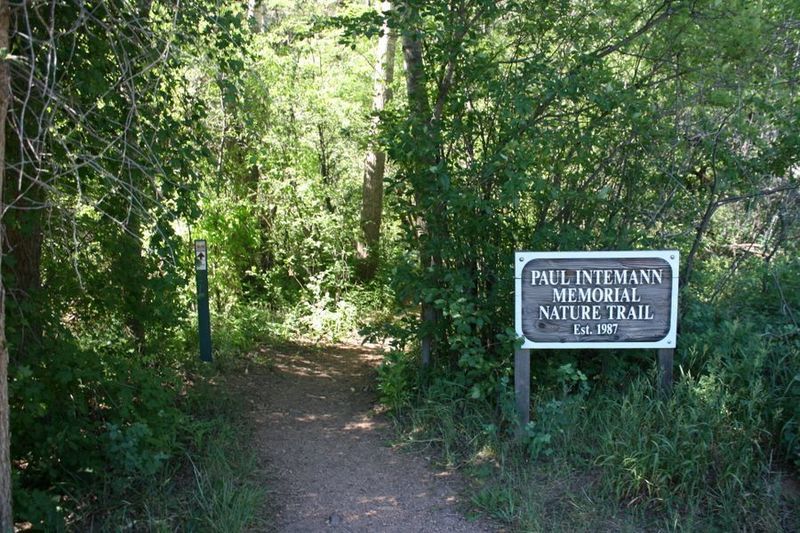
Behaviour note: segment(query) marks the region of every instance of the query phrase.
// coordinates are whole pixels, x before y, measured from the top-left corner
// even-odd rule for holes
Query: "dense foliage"
[[[187,242],[176,230],[197,218],[199,186],[215,135],[203,122],[209,107],[198,90],[200,68],[230,77],[240,68],[228,54],[244,45],[243,13],[205,3],[76,2],[22,4],[12,11],[12,102],[7,127],[3,279],[7,293],[6,332],[10,354],[10,395],[15,519],[39,529],[58,530],[71,523],[76,528],[102,527],[104,517],[130,514],[135,521],[141,511],[133,494],[168,474],[181,459],[194,454],[210,422],[192,413],[195,396],[189,380],[204,381],[193,366]]]
[[[619,529],[618,512],[634,526],[654,520],[668,529],[792,529],[799,521],[780,482],[800,469],[800,263],[798,256],[800,155],[800,6],[791,1],[636,0],[568,1],[411,0],[370,7],[363,2],[92,2],[26,3],[13,10],[12,91],[6,160],[3,278],[7,291],[15,515],[37,527],[80,527],[109,512],[108,503],[179,467],[175,459],[219,430],[196,412],[192,385],[204,381],[194,359],[190,241],[208,239],[216,354],[237,355],[273,334],[343,339],[357,328],[393,344],[380,371],[379,392],[412,441],[436,442],[446,461],[466,464],[482,484],[472,503],[490,514],[529,530],[588,528]],[[669,399],[656,395],[652,352],[551,351],[534,354],[532,419],[520,446],[513,441],[513,251],[663,249],[681,251],[680,325],[674,394]],[[357,277],[364,156],[373,147],[388,153],[378,273],[367,283]],[[381,113],[369,116],[375,89],[373,49],[385,23],[399,34],[392,99]],[[564,493],[570,482],[586,486],[586,501]],[[166,522],[172,527],[196,523],[185,517]]]
[[[513,250],[679,249],[682,254],[680,339],[676,362],[682,375],[674,399],[662,405],[643,376],[652,375],[652,353],[543,352],[534,354],[535,418],[527,432],[532,458],[569,449],[574,462],[599,468],[610,492],[620,499],[669,510],[671,516],[708,520],[711,527],[792,528],[777,509],[763,509],[780,487],[778,471],[798,464],[798,329],[797,314],[798,113],[796,84],[797,6],[779,2],[755,5],[694,2],[501,3],[489,2],[423,3],[399,2],[395,24],[410,35],[404,43],[422,40],[424,89],[409,90],[408,105],[386,116],[384,138],[397,171],[388,185],[396,210],[411,221],[401,241],[407,260],[395,265],[392,282],[401,300],[420,298],[422,319],[391,330],[400,348],[413,348],[418,337],[434,337],[434,376],[418,382],[401,355],[389,360],[383,372],[383,393],[397,410],[421,397],[425,404],[453,402],[455,411],[446,415],[432,406],[428,425],[454,438],[442,425],[443,415],[458,420],[487,402],[500,404],[502,431],[513,432],[514,418],[507,401],[515,336],[511,331]],[[607,432],[575,440],[576,428],[608,428]]]

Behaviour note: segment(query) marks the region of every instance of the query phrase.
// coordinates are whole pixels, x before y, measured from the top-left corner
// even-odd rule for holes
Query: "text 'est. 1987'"
[[[629,252],[518,252],[515,257],[516,288],[515,297],[516,331],[524,340],[523,348],[604,348],[675,347],[678,251]]]

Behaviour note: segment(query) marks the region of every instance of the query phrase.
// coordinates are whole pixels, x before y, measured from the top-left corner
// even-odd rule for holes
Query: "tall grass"
[[[185,407],[188,414],[180,445],[181,450],[158,472],[132,481],[123,495],[112,489],[103,492],[81,513],[75,514],[68,523],[68,529],[76,531],[209,531],[240,532],[254,528],[263,529],[268,525],[262,512],[265,502],[265,491],[257,477],[256,458],[246,441],[248,431],[238,402],[212,384],[209,380],[197,385]]]
[[[750,374],[746,384],[730,385],[741,368],[726,357],[711,358],[701,377],[685,373],[679,376],[672,397],[664,398],[654,389],[655,375],[651,373],[622,386],[596,384],[593,390],[575,385],[584,383],[580,372],[568,365],[559,368],[562,384],[538,392],[533,399],[532,419],[521,442],[513,438],[513,414],[508,387],[499,393],[499,407],[493,407],[483,400],[473,400],[452,381],[436,380],[416,397],[396,393],[399,370],[383,369],[384,400],[401,402],[393,406],[404,443],[436,453],[444,467],[465,469],[473,481],[470,499],[475,509],[524,531],[618,531],[650,529],[674,531],[796,531],[800,525],[798,494],[783,490],[785,476],[796,475],[780,457],[771,428],[770,411],[778,400],[767,389],[768,376],[758,372]],[[748,368],[762,368],[769,354],[762,352],[762,362],[747,361]]]
[[[738,406],[719,382],[707,377],[699,379],[685,376],[677,385],[671,398],[663,401],[655,395],[651,384],[644,380],[637,381],[622,395],[601,398],[585,420],[586,427],[599,428],[593,448],[597,451],[593,462],[602,470],[600,485],[604,491],[627,505],[638,505],[670,517],[677,526],[683,519],[729,530],[743,529],[773,531],[781,529],[781,501],[776,497],[781,480],[772,474],[771,459],[767,451],[768,436],[757,413],[764,397],[754,390],[749,411],[741,416],[733,416]]]

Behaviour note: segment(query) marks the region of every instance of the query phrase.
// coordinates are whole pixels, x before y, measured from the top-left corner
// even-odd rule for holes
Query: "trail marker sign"
[[[195,240],[195,267],[197,271],[202,271],[207,270],[207,245],[205,240],[201,240],[197,239],[199,240]]]
[[[209,293],[208,270],[208,253],[206,240],[198,239],[194,241],[195,270],[197,293],[198,329],[200,356],[200,360],[208,362],[212,361],[212,350],[210,324]]]
[[[595,349],[658,348],[659,387],[665,394],[671,389],[674,348],[676,344],[678,289],[679,252],[675,250],[654,251],[564,252],[537,252],[523,251],[515,253],[515,330],[524,343],[515,353],[515,395],[519,421],[518,436],[522,437],[530,418],[530,349]]]

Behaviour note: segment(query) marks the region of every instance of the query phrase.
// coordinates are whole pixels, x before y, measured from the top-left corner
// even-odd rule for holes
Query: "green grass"
[[[641,378],[621,390],[611,389],[570,393],[561,392],[533,397],[533,420],[521,442],[511,438],[512,423],[483,401],[470,399],[442,382],[433,384],[421,398],[395,411],[401,442],[437,456],[442,466],[466,471],[471,482],[468,498],[473,510],[523,531],[794,531],[800,526],[798,494],[783,490],[783,476],[794,475],[791,469],[776,466],[759,415],[764,394],[754,387],[750,396],[733,395],[720,381],[683,376],[670,399],[665,401],[654,390],[651,380]]]
[[[562,454],[532,461],[527,448],[516,443],[507,435],[485,422],[495,416],[491,410],[475,402],[459,399],[451,402],[433,401],[410,411],[406,418],[397,420],[402,442],[414,450],[424,450],[437,456],[441,467],[458,469],[465,472],[471,484],[467,498],[473,511],[509,525],[520,531],[623,531],[640,529],[641,517],[624,509],[609,497],[600,494],[593,469],[589,465],[584,469],[564,460]]]
[[[216,367],[205,368],[206,377],[198,376],[184,407],[188,414],[188,424],[183,430],[181,449],[157,474],[134,480],[122,495],[114,488],[114,480],[109,480],[105,488],[95,492],[84,513],[79,513],[69,521],[68,529],[76,531],[203,531],[235,532],[256,529],[262,530],[269,525],[263,511],[266,501],[266,494],[259,477],[255,456],[249,443],[249,430],[242,416],[239,401],[221,390]]]

